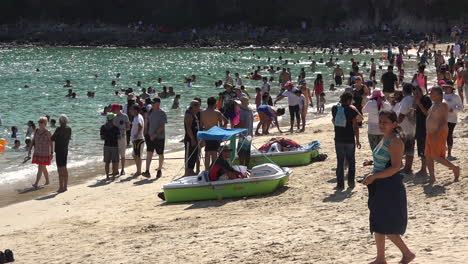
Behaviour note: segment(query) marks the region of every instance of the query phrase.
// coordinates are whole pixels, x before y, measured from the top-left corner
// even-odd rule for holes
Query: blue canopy
[[[205,140],[209,140],[224,141],[228,140],[234,135],[236,135],[243,132],[247,130],[248,129],[229,129],[221,128],[217,126],[213,127],[207,131],[199,131],[197,134],[198,139]]]

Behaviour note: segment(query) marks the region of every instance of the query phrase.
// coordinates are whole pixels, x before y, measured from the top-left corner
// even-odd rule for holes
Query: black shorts
[[[156,151],[157,154],[160,155],[164,154],[165,143],[165,139],[158,139],[150,140],[150,139],[146,141],[147,151],[148,152],[152,152]]]
[[[371,70],[370,75],[370,77],[375,77],[376,75],[376,70]]]
[[[66,167],[67,165],[67,161],[68,151],[62,151],[60,152],[55,152],[56,154],[56,161],[57,167]]]
[[[218,151],[220,147],[220,141],[210,140],[206,140],[205,143],[205,152],[212,151]]]
[[[334,80],[335,78],[335,84],[338,86],[342,85],[342,77],[340,76],[335,76]]]
[[[142,155],[143,149],[143,145],[145,141],[143,139],[133,140],[133,155],[137,157],[141,157]]]
[[[294,105],[296,106],[289,106],[290,118],[293,122],[294,120],[294,116],[296,116],[296,119],[299,120],[300,116],[300,109],[299,105]]]

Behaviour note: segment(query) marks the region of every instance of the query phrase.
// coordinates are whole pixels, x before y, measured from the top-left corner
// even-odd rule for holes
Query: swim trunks
[[[68,151],[62,151],[60,152],[56,152],[56,161],[57,167],[66,167],[67,165],[67,161]]]
[[[133,154],[137,157],[142,157],[143,149],[143,144],[146,142],[143,139],[133,140]]]
[[[335,83],[337,86],[342,85],[342,77],[337,75],[336,77],[335,75]]]
[[[439,157],[445,158],[446,152],[446,142],[448,134],[448,127],[447,127],[441,130],[440,133],[428,133],[426,137],[426,143],[424,156],[430,158],[441,158]]]

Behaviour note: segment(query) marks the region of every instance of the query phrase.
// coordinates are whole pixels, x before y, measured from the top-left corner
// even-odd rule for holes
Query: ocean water
[[[10,137],[10,126],[17,126],[19,130],[18,136],[23,148],[28,119],[36,122],[40,116],[48,115],[57,120],[61,114],[67,114],[73,132],[69,156],[69,168],[82,167],[87,164],[99,162],[102,158],[102,142],[99,137],[99,129],[106,119],[100,114],[105,106],[112,103],[126,104],[126,97],[115,96],[114,91],[123,87],[131,87],[135,89],[137,81],[142,81],[142,87],[154,86],[158,92],[162,92],[162,86],[173,86],[176,93],[181,95],[181,109],[171,111],[173,97],[162,100],[162,107],[167,113],[169,123],[166,128],[166,150],[182,149],[183,145],[179,142],[183,137],[183,118],[184,110],[193,97],[201,97],[205,106],[206,98],[217,95],[223,89],[216,89],[214,85],[215,80],[224,80],[225,70],[231,70],[232,77],[236,71],[243,77],[244,84],[252,97],[252,102],[255,95],[254,89],[261,85],[261,81],[246,80],[245,75],[258,66],[290,67],[292,71],[293,80],[297,79],[300,68],[305,67],[307,75],[306,79],[311,89],[317,73],[324,75],[328,104],[333,104],[344,87],[335,92],[329,92],[328,87],[332,82],[332,68],[327,67],[322,63],[318,63],[316,73],[311,73],[309,56],[318,62],[321,57],[326,63],[330,57],[339,58],[338,62],[347,74],[351,67],[350,58],[370,64],[370,57],[379,58],[384,53],[352,55],[334,55],[297,51],[294,54],[255,49],[223,50],[201,49],[194,50],[183,49],[84,48],[16,48],[12,49],[0,49],[0,117],[2,124],[0,128],[0,138],[5,138],[9,143],[5,151],[0,153],[0,186],[21,180],[34,178],[37,167],[29,162],[22,164],[23,159],[27,155],[25,151],[12,152],[13,141]],[[68,88],[63,87],[65,80],[71,80],[77,95],[76,99],[65,98]],[[410,79],[416,69],[415,55],[412,59],[406,62],[406,80]],[[184,76],[197,75],[197,80],[191,88],[184,84]],[[272,85],[273,99],[280,89],[276,81]],[[277,81],[279,73],[270,74],[266,71],[261,71],[262,76],[274,76]],[[95,91],[95,98],[86,98],[87,91]],[[376,60],[385,70],[387,62]],[[117,81],[117,87],[110,86],[112,79]],[[161,85],[156,82],[159,76],[163,80]],[[377,70],[377,78],[385,71]],[[360,67],[367,77],[366,68]],[[119,80],[115,77],[117,73],[121,73]],[[315,108],[310,108],[309,112],[315,112]],[[286,98],[280,104],[287,104]],[[49,168],[54,170],[55,164]],[[281,54],[282,60],[277,59]],[[316,115],[310,114],[311,119]],[[286,59],[289,63],[284,65]]]

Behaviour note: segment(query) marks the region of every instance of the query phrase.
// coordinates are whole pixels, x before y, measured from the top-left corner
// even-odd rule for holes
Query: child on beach
[[[320,100],[319,113],[324,113],[326,101],[325,95],[326,96],[324,92],[323,91],[320,95]]]
[[[255,88],[256,95],[255,100],[256,108],[257,108],[261,105],[262,101],[262,96],[261,89],[258,87]]]

